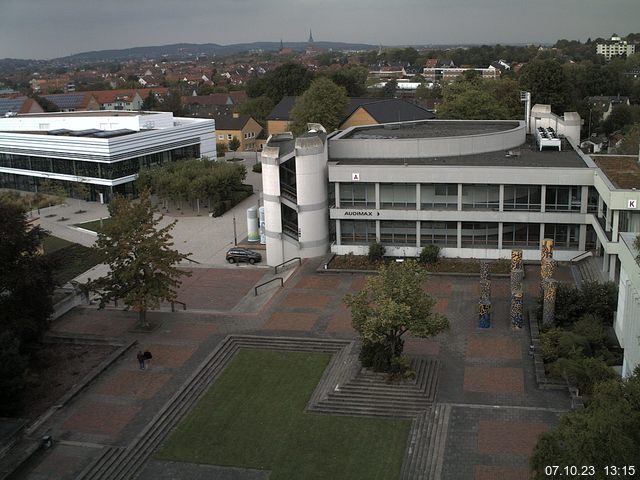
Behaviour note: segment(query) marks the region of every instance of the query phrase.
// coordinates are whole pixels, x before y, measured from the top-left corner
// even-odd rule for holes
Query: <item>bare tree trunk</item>
[[[139,327],[144,328],[148,328],[150,325],[147,319],[146,312],[147,314],[146,310],[139,310]]]
[[[199,217],[200,213],[200,203],[199,198],[196,199],[197,209],[197,214]]]

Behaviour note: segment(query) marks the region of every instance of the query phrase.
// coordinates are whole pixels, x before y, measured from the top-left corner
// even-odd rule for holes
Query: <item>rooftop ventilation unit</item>
[[[548,147],[556,148],[561,152],[561,141],[554,129],[551,127],[543,128],[545,127],[538,127],[536,134],[536,141],[540,152],[543,148]]]

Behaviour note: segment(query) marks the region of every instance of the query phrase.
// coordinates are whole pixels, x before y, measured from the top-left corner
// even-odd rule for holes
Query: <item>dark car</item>
[[[251,264],[262,261],[262,257],[260,253],[245,248],[237,247],[229,249],[226,255],[226,258],[229,263],[244,262],[248,262]]]

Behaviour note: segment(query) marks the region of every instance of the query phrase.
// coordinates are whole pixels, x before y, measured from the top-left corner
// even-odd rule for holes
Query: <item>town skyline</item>
[[[508,2],[504,0],[483,0],[478,2],[431,0],[424,2],[405,0],[399,4],[375,1],[353,0],[347,3],[331,0],[320,5],[308,1],[273,0],[267,4],[250,0],[217,2],[215,8],[202,0],[183,1],[178,12],[175,5],[153,4],[145,0],[130,5],[119,1],[97,4],[68,0],[60,0],[54,3],[41,0],[8,0],[0,20],[0,58],[51,59],[85,52],[184,43],[213,43],[222,45],[259,42],[305,42],[311,28],[315,40],[393,46],[415,45],[514,44],[549,44],[563,38],[584,41],[588,38],[607,37],[616,32],[623,36],[637,28],[631,13],[635,6],[633,0],[621,0],[609,5],[593,1],[566,0],[561,2]]]

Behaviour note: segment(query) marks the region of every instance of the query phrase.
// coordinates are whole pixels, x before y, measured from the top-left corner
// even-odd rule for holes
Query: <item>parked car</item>
[[[239,247],[233,247],[226,252],[226,258],[229,263],[243,262],[247,262],[253,264],[262,260],[262,257],[260,253],[245,248]]]

